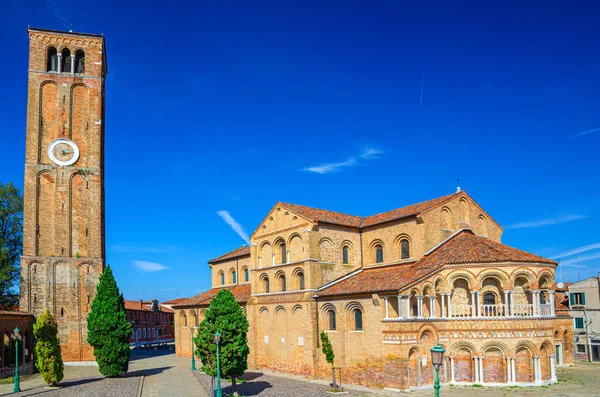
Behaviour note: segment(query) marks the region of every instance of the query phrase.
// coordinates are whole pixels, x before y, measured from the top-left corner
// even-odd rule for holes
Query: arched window
[[[300,290],[304,290],[305,288],[305,280],[303,272],[299,272],[301,273],[298,273],[299,284],[299,288]]]
[[[83,50],[77,50],[75,54],[75,73],[80,74],[84,74],[85,68],[85,55]]]
[[[236,271],[233,271],[232,274],[232,282],[235,284],[237,281],[237,276]]]
[[[496,304],[496,298],[495,294],[491,293],[485,293],[483,297],[484,299],[484,304],[487,305],[492,305]]]
[[[286,279],[284,275],[282,275],[281,277],[280,275],[281,291],[286,291]]]
[[[282,242],[280,246],[281,252],[281,263],[283,264],[287,263],[287,255],[286,244]]]
[[[61,62],[62,66],[61,71],[64,73],[71,73],[72,69],[71,68],[71,56],[70,51],[67,47],[62,50],[62,55]]]
[[[362,313],[359,309],[355,309],[354,312],[354,329],[357,331],[362,331],[363,327],[363,322]]]
[[[146,338],[146,328],[143,329],[144,333],[143,331],[144,336],[142,337]]]
[[[264,280],[264,287],[265,293],[269,293],[270,291],[269,279],[265,277]]]
[[[247,283],[249,280],[249,271],[250,270],[246,269],[244,270],[245,280]]]
[[[187,317],[184,313],[183,315],[183,326],[186,327],[187,327]]]
[[[221,282],[222,285],[226,284],[225,283],[225,276],[223,272],[220,272]]]
[[[410,258],[410,251],[409,242],[407,239],[403,239],[402,241],[401,239],[401,259],[406,259]]]
[[[344,246],[343,249],[343,262],[344,264],[348,264],[349,262],[349,251],[348,246]]]
[[[328,312],[329,326],[329,330],[336,330],[336,315],[334,311],[330,309]]]
[[[56,72],[58,71],[58,62],[57,49],[54,47],[49,47],[47,51],[47,71]]]
[[[383,263],[383,250],[381,245],[377,245],[375,248],[376,258],[376,263]]]

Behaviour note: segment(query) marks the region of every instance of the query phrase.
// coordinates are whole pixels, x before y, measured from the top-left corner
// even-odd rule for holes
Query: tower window
[[[348,264],[349,262],[349,251],[348,246],[344,246],[343,249],[343,262],[344,264]]]
[[[225,276],[223,272],[220,273],[221,279],[221,284],[224,285],[225,283]]]
[[[302,272],[298,273],[299,283],[299,288],[300,290],[304,290],[305,288],[305,279],[304,274],[305,273]]]
[[[60,312],[60,316],[63,317],[64,315],[64,308],[61,308]]]
[[[232,282],[235,284],[237,281],[237,274],[234,270],[232,273]]]
[[[333,330],[332,331],[336,330],[336,315],[334,311],[333,310],[329,310],[328,312],[329,322],[329,330]]]
[[[265,278],[264,281],[264,287],[265,293],[269,293],[270,291],[269,279],[267,278]]]
[[[354,314],[355,330],[358,331],[362,331],[363,329],[363,322],[362,313],[359,309],[355,309]]]
[[[83,50],[77,50],[75,54],[75,73],[80,74],[84,74],[85,66],[85,55]]]
[[[281,286],[281,291],[286,291],[287,287],[286,289],[286,280],[285,276],[282,275],[280,278]]]
[[[247,269],[246,268],[244,272],[245,274],[245,280],[246,282],[249,281],[249,270]]]
[[[281,263],[283,264],[287,263],[287,257],[286,244],[284,243],[282,243],[280,247],[281,249],[281,259],[282,259]]]
[[[52,72],[57,72],[58,70],[58,62],[57,49],[54,47],[49,47],[47,51],[47,71]]]
[[[405,239],[401,241],[401,259],[406,259],[410,258],[410,254],[409,241]]]
[[[72,72],[71,65],[71,56],[70,51],[67,47],[62,50],[62,57],[61,62],[62,66],[61,71],[64,73],[70,73]]]

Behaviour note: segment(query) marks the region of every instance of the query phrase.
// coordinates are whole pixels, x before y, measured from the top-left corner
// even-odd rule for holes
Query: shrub
[[[48,308],[45,313],[38,317],[34,325],[33,332],[36,342],[35,349],[37,358],[36,361],[36,366],[41,373],[44,382],[51,386],[57,385],[63,379],[64,366],[61,355],[60,340],[58,334],[58,326]]]

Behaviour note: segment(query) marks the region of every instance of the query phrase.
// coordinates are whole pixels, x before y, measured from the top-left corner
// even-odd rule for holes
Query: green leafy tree
[[[92,303],[90,312],[87,318],[88,330],[88,343],[93,347],[95,357],[99,367],[99,372],[107,377],[114,377],[127,373],[130,355],[129,338],[131,325],[127,320],[123,297],[119,290],[111,269],[108,265],[100,277],[96,295]]]
[[[222,289],[211,301],[210,306],[206,313],[205,319],[199,324],[197,336],[193,339],[196,346],[196,353],[203,364],[202,370],[212,376],[216,376],[216,346],[214,334],[218,331],[221,335],[221,340],[219,346],[221,374],[226,378],[231,378],[232,382],[233,394],[237,397],[236,381],[245,371],[248,367],[247,362],[249,351],[247,336],[249,324],[234,296],[229,290]]]
[[[322,351],[326,358],[326,361],[331,364],[332,368],[332,377],[333,383],[332,381],[333,388],[337,390],[337,385],[335,375],[334,362],[335,356],[333,348],[327,334],[323,330],[320,335],[320,339],[322,348]]]
[[[34,325],[33,332],[36,342],[35,349],[37,358],[36,361],[36,366],[41,373],[44,382],[51,386],[57,385],[63,378],[64,366],[61,355],[60,340],[58,334],[58,326],[48,308],[45,313],[38,317]]]
[[[10,181],[7,185],[0,183],[0,309],[7,307],[16,306],[18,303],[18,294],[15,290],[19,277],[19,259],[22,249],[22,234],[23,198],[19,191]]]

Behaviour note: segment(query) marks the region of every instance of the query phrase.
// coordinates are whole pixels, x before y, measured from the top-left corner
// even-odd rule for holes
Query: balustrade
[[[505,314],[505,310],[506,306],[503,304],[485,304],[480,306],[481,314],[482,317],[503,317],[507,314]]]

